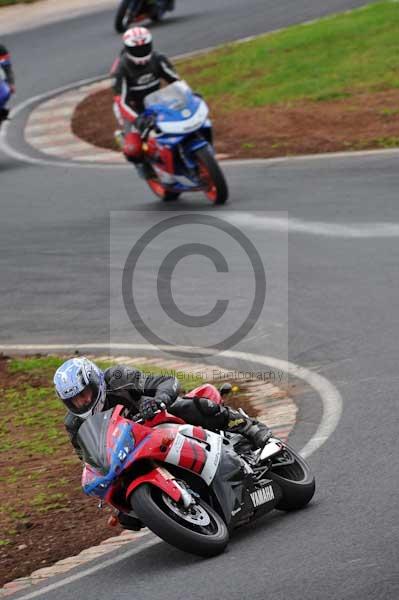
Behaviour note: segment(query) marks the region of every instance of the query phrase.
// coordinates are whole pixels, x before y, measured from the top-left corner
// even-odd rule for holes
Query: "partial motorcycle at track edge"
[[[174,10],[175,4],[175,0],[120,0],[114,20],[114,28],[117,33],[122,33],[127,30],[130,26],[148,19],[153,22],[157,22],[161,20],[166,12],[170,12]]]
[[[6,106],[11,96],[11,90],[6,78],[6,74],[4,70],[0,64],[0,127],[3,122],[8,119],[9,110]]]

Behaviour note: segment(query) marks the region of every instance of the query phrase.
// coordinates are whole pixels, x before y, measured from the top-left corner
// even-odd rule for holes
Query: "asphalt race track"
[[[343,416],[334,434],[310,459],[319,487],[312,505],[303,512],[288,514],[273,513],[265,519],[236,533],[224,555],[206,561],[182,553],[148,536],[131,548],[119,550],[105,567],[100,559],[73,572],[85,571],[85,577],[70,578],[58,589],[22,591],[16,598],[108,600],[125,599],[255,600],[305,598],[309,600],[393,600],[399,597],[398,546],[399,540],[397,416],[399,313],[399,261],[398,152],[355,156],[228,164],[224,168],[231,192],[231,204],[213,210],[201,196],[187,195],[179,202],[178,209],[192,215],[204,213],[225,219],[246,233],[262,257],[267,257],[269,283],[266,312],[234,350],[280,356],[321,374],[337,387],[343,398]],[[130,235],[132,242],[164,216],[176,216],[174,206],[161,206],[128,168],[115,168],[30,165],[0,153],[0,303],[0,345],[106,343],[111,339],[123,340],[127,330],[112,309],[118,301],[109,268],[117,272],[123,264],[118,261]],[[63,85],[106,73],[120,45],[112,30],[113,10],[1,37],[14,56],[19,103]],[[153,30],[159,49],[174,55],[364,4],[341,0],[220,1],[178,2],[175,15]],[[292,443],[300,449],[313,434],[320,416],[320,405],[315,395],[300,389],[300,419]],[[200,257],[195,265],[191,313],[206,314],[216,302],[203,289],[217,280],[207,261]],[[241,318],[248,273],[243,257],[234,257],[240,268],[236,296],[226,274],[226,292],[231,301],[230,323]],[[139,273],[139,300],[154,315],[152,256],[144,256]],[[153,326],[173,343],[190,344],[186,329],[178,330],[155,314]],[[189,275],[183,262],[175,270],[174,290],[187,313],[190,309],[181,290]],[[21,152],[28,151],[19,133],[24,115],[10,125],[10,139]],[[213,327],[215,341],[225,335],[225,322]],[[224,363],[241,369],[252,365],[225,359]],[[175,237],[178,243],[188,241],[180,230]],[[212,235],[204,231],[204,243],[211,243]],[[229,251],[220,234],[221,251]],[[133,342],[147,342],[138,333]],[[164,254],[160,244],[153,255]]]

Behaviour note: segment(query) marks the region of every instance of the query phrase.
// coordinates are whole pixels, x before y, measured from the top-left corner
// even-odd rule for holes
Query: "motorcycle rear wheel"
[[[275,508],[280,510],[287,511],[299,510],[308,504],[311,500],[315,492],[315,479],[307,462],[290,447],[286,445],[286,448],[294,460],[291,465],[273,466],[270,472],[270,478],[274,480],[279,486],[283,493],[283,497]]]
[[[199,556],[208,557],[214,556],[223,552],[229,540],[229,534],[225,523],[219,514],[200,498],[191,512],[185,510],[179,504],[175,503],[158,488],[149,484],[141,484],[132,494],[130,500],[132,508],[145,525],[166,542],[182,550]]]

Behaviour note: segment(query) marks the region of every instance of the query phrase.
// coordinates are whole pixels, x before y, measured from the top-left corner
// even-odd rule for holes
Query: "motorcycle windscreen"
[[[77,442],[82,452],[82,457],[84,461],[105,475],[108,473],[110,465],[107,456],[107,433],[113,409],[90,416],[85,421],[79,428],[77,436]]]
[[[190,87],[183,81],[177,81],[159,90],[147,95],[144,99],[144,105],[146,109],[153,105],[162,105],[170,109],[178,111],[186,107],[189,102],[192,95]]]

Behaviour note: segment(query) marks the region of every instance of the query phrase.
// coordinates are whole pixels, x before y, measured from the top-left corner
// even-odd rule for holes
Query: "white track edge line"
[[[151,539],[143,543],[138,547],[128,550],[117,556],[103,561],[96,565],[83,570],[75,574],[64,578],[57,582],[47,585],[42,588],[19,597],[18,600],[29,600],[40,596],[46,593],[57,589],[98,571],[113,565],[144,550],[163,541],[157,538],[155,539]]]

